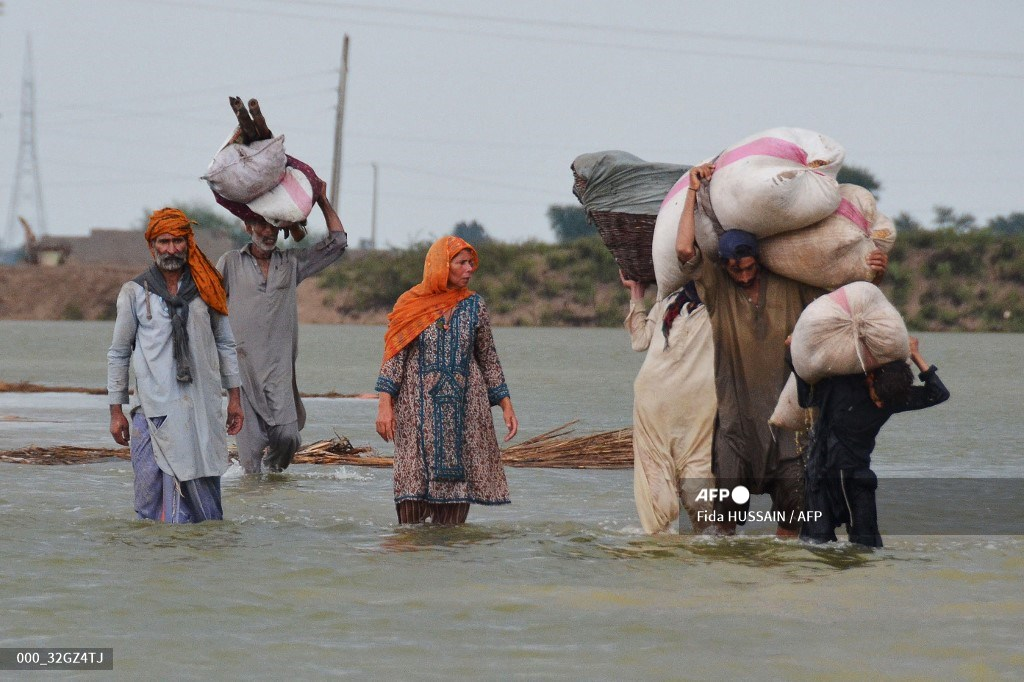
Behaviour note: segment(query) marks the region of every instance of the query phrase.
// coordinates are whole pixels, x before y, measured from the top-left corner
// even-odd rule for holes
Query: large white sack
[[[806,431],[812,426],[817,416],[818,408],[803,408],[799,406],[796,378],[792,371],[782,391],[775,409],[769,420],[769,424],[782,428],[794,431]]]
[[[798,128],[775,128],[753,135],[728,148],[719,155],[710,184],[711,201],[718,219],[725,229],[743,229],[760,238],[804,227],[823,219],[835,211],[841,201],[836,178],[845,156],[845,151],[838,143],[822,134]]]
[[[888,362],[909,358],[909,336],[902,317],[876,286],[867,282],[854,282],[816,299],[801,314],[794,328],[790,349],[795,371],[806,381],[813,384],[825,377],[861,373],[868,371]]]
[[[676,255],[676,244],[679,222],[685,202],[689,183],[689,172],[686,172],[671,188],[664,199],[657,215],[652,241],[652,256],[658,292],[656,296],[660,299],[684,285],[688,278]]]
[[[306,220],[312,209],[314,202],[314,191],[310,181],[303,172],[289,165],[283,177],[277,185],[254,200],[247,203],[248,207],[278,228],[287,223],[300,223]]]
[[[270,139],[255,141],[248,145],[235,143],[227,144],[215,155],[202,179],[206,180],[213,191],[228,200],[243,203],[248,203],[275,187],[281,180],[285,172],[287,161],[284,146],[284,135]]]
[[[694,273],[679,262],[676,252],[676,242],[679,224],[686,198],[689,185],[689,171],[686,171],[672,187],[666,195],[657,216],[652,242],[652,256],[659,299],[675,291],[691,279]],[[718,235],[714,223],[703,210],[702,201],[708,201],[706,186],[699,194],[695,209],[695,240],[704,257],[717,261],[718,257]],[[697,164],[709,163],[711,158]]]
[[[879,249],[873,234],[878,217],[875,198],[867,189],[851,184],[841,184],[839,190],[842,198],[839,206],[833,214],[813,225],[759,240],[759,259],[764,266],[776,273],[810,285],[831,290],[855,281],[871,281],[876,276],[867,263],[868,255]],[[894,231],[881,227],[885,235],[894,237]]]

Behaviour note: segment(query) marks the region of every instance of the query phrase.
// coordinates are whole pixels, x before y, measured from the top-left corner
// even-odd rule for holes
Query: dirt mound
[[[0,266],[0,319],[17,320],[113,320],[116,314],[116,299],[122,285],[136,276],[144,269],[138,266],[68,264],[55,267],[44,267],[24,265]],[[384,312],[366,319],[355,320],[343,316],[332,306],[325,304],[325,300],[331,301],[331,295],[321,290],[317,281],[313,279],[303,282],[298,289],[299,322],[304,323],[336,324],[354,322],[359,323],[382,324],[386,321]]]

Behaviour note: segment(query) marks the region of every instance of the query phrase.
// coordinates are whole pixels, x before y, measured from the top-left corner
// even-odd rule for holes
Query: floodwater
[[[1024,537],[1011,522],[1023,518],[1020,384],[1024,339],[1019,335],[923,334],[922,349],[952,391],[953,399],[938,408],[895,417],[881,434],[875,456],[881,495],[898,480],[918,486],[900,501],[909,517],[931,521],[919,534],[883,507],[880,512],[886,548],[872,552],[841,543],[825,549],[772,538],[769,526],[750,526],[732,540],[673,535],[650,538],[641,533],[632,502],[632,471],[508,469],[513,505],[472,509],[466,527],[396,527],[389,470],[306,465],[257,480],[230,470],[223,482],[226,521],[189,526],[162,526],[134,519],[130,463],[119,460],[76,466],[0,465],[0,647],[113,647],[114,671],[76,674],[88,678],[265,679],[339,677],[385,679],[980,679],[1019,678],[1024,667]],[[497,329],[496,338],[523,431],[518,441],[577,418],[579,434],[629,425],[633,379],[641,361],[622,330]],[[103,387],[111,323],[2,322],[0,326],[0,380],[87,387]],[[105,395],[0,393],[0,449],[53,444],[110,446]],[[298,379],[304,392],[372,392],[381,350],[381,327],[303,326]],[[305,441],[340,435],[390,451],[373,433],[374,400],[311,399]],[[978,501],[983,517],[1008,535],[957,522],[973,504],[929,492],[932,480],[976,490],[976,479],[999,479],[1002,498]]]

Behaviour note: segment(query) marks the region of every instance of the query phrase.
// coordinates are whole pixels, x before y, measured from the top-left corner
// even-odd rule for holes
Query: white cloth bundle
[[[775,128],[751,136],[728,148],[717,158],[715,171],[710,183],[711,202],[719,222],[726,229],[743,229],[760,238],[808,226],[831,215],[839,205],[840,197],[836,176],[845,157],[845,151],[838,143],[819,133],[798,128]]]
[[[853,282],[811,302],[803,312],[795,325],[790,346],[794,368],[801,378],[812,384],[825,377],[866,372],[890,361],[905,359],[909,356],[909,336],[904,322],[899,313],[876,286],[867,282]]]
[[[248,203],[275,187],[281,180],[284,175],[287,161],[284,146],[284,135],[270,139],[255,141],[248,145],[235,143],[227,144],[219,150],[212,160],[206,174],[202,177],[214,192],[231,201],[242,203]]]
[[[855,281],[871,281],[876,274],[868,267],[867,257],[879,247],[880,240],[889,250],[896,235],[890,219],[877,213],[875,197],[866,189],[852,184],[843,184],[838,187],[842,198],[837,210],[826,218],[810,226],[772,236],[759,241],[759,257],[762,264],[773,272],[810,285],[831,290]],[[875,238],[876,225],[879,229],[879,239]]]

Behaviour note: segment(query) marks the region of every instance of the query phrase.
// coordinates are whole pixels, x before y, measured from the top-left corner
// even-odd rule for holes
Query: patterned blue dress
[[[422,332],[418,339],[384,363],[375,390],[393,395],[396,421],[394,474],[395,501],[418,500],[434,503],[504,504],[511,502],[490,408],[509,395],[495,346],[486,308],[481,297],[475,294],[460,302],[454,309],[447,327],[441,319]]]

